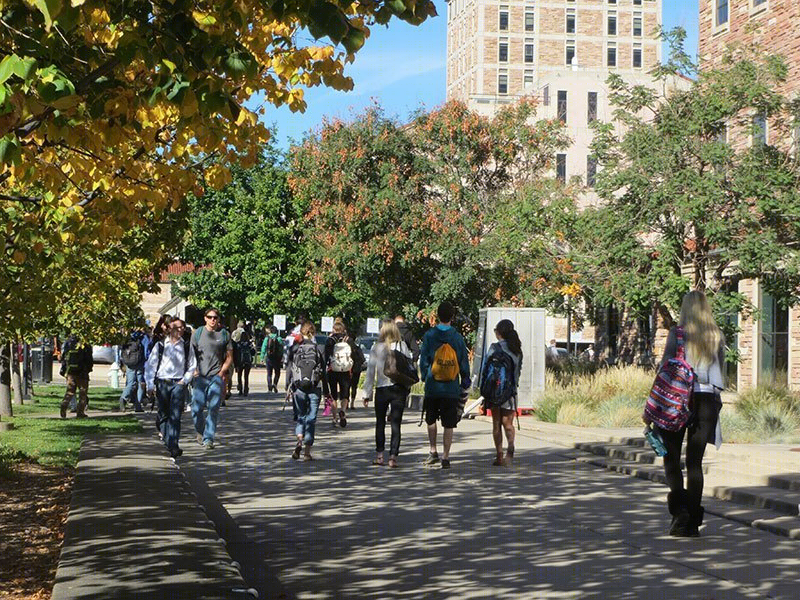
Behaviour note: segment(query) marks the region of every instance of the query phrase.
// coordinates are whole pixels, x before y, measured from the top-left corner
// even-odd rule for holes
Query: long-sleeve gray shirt
[[[721,338],[713,363],[700,365],[697,361],[695,357],[689,356],[688,351],[686,354],[686,361],[691,365],[695,372],[696,377],[694,387],[694,391],[712,393],[725,389],[724,369],[725,359],[725,343],[724,338]],[[677,350],[677,335],[674,326],[669,332],[663,356],[659,366],[663,365],[666,361],[676,356]]]
[[[372,397],[373,388],[388,387],[395,383],[384,374],[384,367],[388,352],[388,348],[385,342],[376,342],[371,349],[366,373],[366,377],[363,392],[363,397],[368,398]],[[393,350],[398,350],[411,360],[413,356],[411,351],[403,341],[391,344]]]

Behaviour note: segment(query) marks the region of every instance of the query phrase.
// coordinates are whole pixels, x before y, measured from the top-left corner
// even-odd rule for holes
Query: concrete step
[[[798,518],[798,506],[800,495],[783,490],[761,486],[737,487],[722,484],[724,478],[706,478],[704,492],[707,497],[727,501],[714,503],[709,512],[775,533],[800,540],[800,518]],[[666,480],[662,466],[632,462],[627,460],[597,455],[579,455],[573,454],[572,457],[581,462],[639,478],[666,484]]]

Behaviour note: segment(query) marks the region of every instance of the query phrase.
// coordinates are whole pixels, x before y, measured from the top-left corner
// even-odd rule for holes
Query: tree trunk
[[[11,377],[13,393],[13,403],[19,405],[23,405],[23,395],[21,374],[19,356],[19,345],[16,343],[12,343],[11,346]]]
[[[0,342],[0,416],[13,416],[11,397],[11,376],[10,345],[5,342]]]

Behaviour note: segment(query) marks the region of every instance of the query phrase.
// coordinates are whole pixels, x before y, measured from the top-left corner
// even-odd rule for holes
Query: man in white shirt
[[[182,454],[179,444],[181,420],[186,394],[186,386],[191,382],[196,366],[196,356],[189,342],[183,338],[185,323],[180,319],[174,319],[170,324],[169,337],[157,343],[151,352],[145,366],[145,378],[148,394],[156,394],[159,408],[158,427],[162,434],[164,442],[172,457],[176,458]]]

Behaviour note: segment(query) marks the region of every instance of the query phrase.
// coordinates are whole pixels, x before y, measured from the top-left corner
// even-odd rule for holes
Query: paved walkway
[[[185,434],[179,474],[152,435],[131,446],[106,438],[84,448],[54,598],[234,598],[244,586],[257,589],[261,598],[329,599],[572,598],[777,598],[796,599],[800,568],[799,543],[711,515],[700,539],[675,539],[666,535],[665,487],[575,462],[568,450],[535,429],[518,432],[516,465],[510,469],[490,467],[493,454],[488,423],[464,420],[457,429],[451,471],[424,469],[418,464],[427,453],[424,428],[417,428],[418,412],[406,414],[400,469],[370,467],[375,429],[371,409],[352,412],[347,430],[335,429],[321,417],[314,462],[292,461],[291,410],[281,411],[279,398],[259,393],[249,399],[234,399],[222,413],[217,448],[206,453]],[[161,495],[186,486],[148,484],[162,472],[184,476],[227,542],[227,551],[243,565],[244,585],[202,520],[191,496]],[[202,572],[214,573],[207,584],[191,583]],[[561,429],[563,437],[585,433],[585,441],[593,441],[591,433]],[[549,436],[558,434],[558,426],[545,426]],[[93,515],[100,526],[78,520]],[[174,539],[154,531],[178,531]]]

